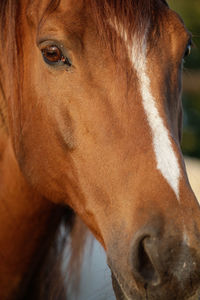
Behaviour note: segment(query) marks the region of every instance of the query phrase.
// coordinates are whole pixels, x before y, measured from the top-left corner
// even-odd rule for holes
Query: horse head
[[[191,36],[178,16],[162,0],[134,1],[129,0],[119,1],[115,0],[75,1],[68,0],[52,1],[26,1],[22,4],[15,24],[17,31],[11,60],[13,76],[8,80],[10,129],[16,156],[23,174],[32,186],[52,202],[70,206],[87,225],[105,249],[113,276],[113,285],[118,299],[189,299],[197,290],[200,284],[200,211],[199,206],[188,181],[183,158],[180,147],[182,118],[181,91],[181,75],[184,56],[188,55],[191,47]]]

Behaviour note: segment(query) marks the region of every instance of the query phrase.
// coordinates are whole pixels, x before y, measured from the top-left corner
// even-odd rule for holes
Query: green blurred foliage
[[[184,154],[192,156],[200,157],[200,0],[169,0],[168,2],[171,8],[178,12],[184,21],[188,30],[192,33],[194,46],[191,55],[186,60],[184,64],[184,78],[183,95],[184,117],[184,129],[183,136],[182,147]]]

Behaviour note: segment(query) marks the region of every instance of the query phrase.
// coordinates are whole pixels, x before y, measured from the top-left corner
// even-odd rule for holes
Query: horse
[[[113,288],[117,299],[175,300],[198,299],[200,283],[200,207],[189,183],[180,146],[182,122],[181,83],[183,59],[190,54],[192,38],[179,16],[171,10],[165,0],[2,0],[0,6],[1,35],[0,44],[1,53],[0,60],[0,234],[0,299],[6,300],[27,299],[70,299],[68,279],[76,279],[88,228],[105,249],[108,265],[112,273]],[[61,256],[65,243],[71,252],[67,265],[67,280],[62,269]]]

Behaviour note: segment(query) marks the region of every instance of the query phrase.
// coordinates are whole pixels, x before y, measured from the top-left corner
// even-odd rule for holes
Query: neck
[[[0,291],[0,299],[8,300],[13,299],[17,299],[16,295],[19,291],[21,285],[25,283],[30,284],[25,278],[31,278],[33,271],[42,260],[42,256],[47,248],[47,240],[50,234],[54,233],[60,222],[60,218],[55,218],[55,206],[32,190],[25,180],[19,169],[9,137],[3,132],[0,136],[0,229]],[[54,211],[54,216],[52,216]]]

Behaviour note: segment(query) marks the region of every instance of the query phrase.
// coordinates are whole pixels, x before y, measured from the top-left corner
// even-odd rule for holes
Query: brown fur
[[[21,300],[41,299],[52,299],[56,300],[66,299],[67,291],[66,286],[73,286],[78,284],[79,268],[85,242],[86,230],[84,226],[75,216],[74,212],[69,208],[61,206],[53,206],[53,210],[50,214],[50,220],[48,219],[48,229],[42,237],[44,240],[37,251],[37,255],[33,259],[30,265],[18,287],[14,292],[15,296],[7,299]],[[8,61],[12,63],[15,69],[19,64],[23,65],[19,46],[22,42],[22,38],[18,29],[18,19],[20,15],[20,3],[17,1],[10,1],[6,0],[1,2],[0,9],[1,31],[1,49],[7,49],[9,53]],[[0,143],[0,161],[3,160],[6,144],[9,139],[8,118],[7,101],[3,86],[3,82],[0,82],[0,132],[1,136]],[[62,273],[61,269],[64,258],[64,252],[68,243],[71,243],[70,238],[73,242],[71,248],[71,260],[68,256],[69,263],[67,275]],[[17,69],[16,75],[20,86],[23,75],[23,68]],[[78,225],[75,224],[80,224],[82,235],[82,240],[72,229]],[[47,10],[56,9],[56,1],[51,1]],[[5,42],[9,34],[9,43]],[[11,26],[4,26],[9,22]],[[9,290],[12,292],[12,283]],[[17,87],[17,93],[21,93]],[[65,233],[61,234],[61,228]],[[0,292],[0,296],[5,295]],[[0,71],[2,75],[3,70]]]
[[[1,164],[0,215],[3,225],[0,232],[0,252],[2,256],[0,267],[0,297],[6,300],[25,299],[60,299],[65,298],[67,282],[60,271],[65,245],[71,239],[72,243],[71,258],[68,271],[69,280],[78,274],[73,270],[80,266],[85,240],[85,228],[79,220],[74,218],[74,211],[79,215],[107,251],[110,267],[128,293],[144,298],[169,300],[177,291],[179,299],[185,299],[196,290],[199,283],[198,270],[192,264],[193,259],[199,264],[199,245],[197,239],[199,227],[199,208],[188,183],[179,146],[179,136],[181,114],[180,93],[180,66],[189,35],[176,15],[168,10],[165,1],[153,0],[101,0],[77,0],[74,6],[74,0],[28,1],[2,0],[0,7],[1,31],[1,53],[8,53],[6,59],[1,55],[2,78],[0,88],[1,94],[0,109],[2,131],[0,137]],[[161,114],[172,137],[172,143],[179,160],[181,171],[180,194],[181,206],[167,183],[156,169],[151,135],[142,104],[137,75],[133,69],[124,44],[107,22],[116,18],[117,23],[122,24],[131,42],[135,34],[140,40],[149,28],[149,45],[155,45],[149,55],[151,84]],[[132,252],[137,240],[147,229],[157,235],[163,271],[165,277],[161,287],[155,287],[155,291],[136,276],[132,269],[133,257],[138,251]],[[75,65],[69,70],[59,71],[46,66],[42,59],[39,47],[44,34],[51,32],[64,33],[64,43]],[[186,287],[183,291],[179,261],[186,260],[193,271],[183,273]],[[181,248],[185,228],[190,235],[192,248]],[[66,225],[66,236],[59,241],[60,227]],[[140,248],[145,249],[142,241]],[[169,250],[174,249],[174,256]],[[7,276],[2,276],[5,270]]]
[[[114,50],[117,41],[115,31],[110,31],[110,27],[108,26],[109,20],[116,24],[120,24],[124,31],[129,33],[128,40],[132,41],[133,34],[140,40],[144,35],[148,26],[149,33],[149,38],[152,44],[154,43],[158,35],[160,34],[162,17],[165,12],[166,5],[167,5],[165,1],[155,0],[149,0],[145,1],[137,0],[126,0],[120,1],[112,0],[108,0],[100,1],[102,0],[93,1],[89,1],[91,9],[91,15],[97,25],[97,31],[103,39],[107,46],[110,47],[111,44]]]

